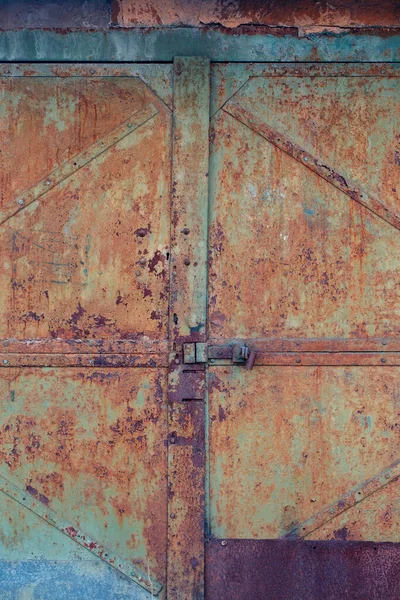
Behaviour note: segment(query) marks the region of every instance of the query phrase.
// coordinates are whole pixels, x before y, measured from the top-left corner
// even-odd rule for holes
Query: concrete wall
[[[329,28],[356,28],[373,27],[400,28],[400,2],[391,0],[254,0],[58,0],[0,0],[0,29],[34,29],[38,28],[61,29],[106,29],[110,27],[159,27],[183,25],[195,27],[220,26],[234,28],[244,25],[263,25],[269,27],[295,27],[314,30]]]

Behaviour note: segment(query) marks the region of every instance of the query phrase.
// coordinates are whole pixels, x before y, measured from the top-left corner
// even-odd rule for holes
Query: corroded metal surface
[[[377,504],[376,508],[385,514],[386,525],[397,527],[396,518],[388,519],[386,514],[386,508],[383,512],[381,502],[387,494],[393,492],[397,496],[398,489],[396,485],[400,477],[400,459],[383,471],[360,485],[343,496],[338,501],[324,509],[306,521],[296,526],[287,536],[288,538],[305,537],[313,539],[318,530],[323,527],[327,530],[327,524],[343,513],[350,510],[359,503],[367,499],[369,503]],[[373,495],[378,495],[379,500],[369,497]],[[385,527],[385,539],[388,540],[388,533]],[[393,539],[397,540],[397,533]],[[372,522],[369,530],[372,531]],[[362,508],[365,509],[365,503]],[[366,535],[370,536],[371,532]],[[381,492],[385,492],[384,496]]]
[[[172,600],[201,600],[204,596],[204,487],[205,453],[204,424],[205,415],[204,396],[204,382],[205,372],[203,367],[196,371],[188,368],[176,367],[174,358],[170,374],[169,399],[168,470],[168,559],[167,578],[168,598]]]
[[[385,540],[399,542],[399,523],[400,501],[398,488],[399,482],[399,476],[388,485],[381,488],[365,499],[361,503],[357,503],[347,510],[328,520],[311,533],[305,536],[305,539],[320,540],[338,540],[349,541],[370,539],[370,531],[385,530]]]
[[[208,179],[209,77],[209,60],[202,58],[177,58],[174,63],[174,111],[171,216],[171,276],[169,326],[171,351],[168,384],[169,423],[168,450],[168,557],[167,576],[168,598],[172,600],[201,600],[204,596],[204,489],[205,467],[205,366],[196,364],[196,342],[204,342],[207,334],[206,324]],[[187,352],[192,348],[192,356]]]
[[[157,595],[161,591],[162,585],[147,575],[145,572],[138,569],[122,559],[102,544],[90,537],[59,515],[49,507],[49,500],[31,485],[27,486],[26,490],[22,490],[0,475],[0,491],[37,515],[45,521],[69,537],[75,542],[88,550],[115,569],[144,588]]]
[[[167,68],[155,69],[152,78],[150,66],[113,72],[109,67],[91,68],[23,65],[1,75],[0,92],[2,100],[1,129],[1,314],[0,453],[2,459],[0,504],[6,529],[0,537],[0,558],[29,559],[91,560],[94,554],[128,577],[132,597],[165,596],[167,536],[167,453],[168,411],[167,407],[171,138],[171,111],[148,84],[154,81],[164,100],[172,99]],[[140,79],[140,71],[147,74],[146,83]],[[17,593],[25,593],[23,580]]]
[[[128,29],[116,28],[103,32],[96,31],[22,30],[0,31],[0,60],[8,62],[13,61],[65,61],[69,62],[102,61],[108,62],[135,61],[172,62],[175,56],[205,56],[214,61],[243,63],[247,61],[316,62],[359,61],[364,63],[381,61],[398,62],[400,58],[400,37],[398,29],[389,30],[374,28],[357,32],[342,30],[338,32],[311,32],[299,38],[297,30],[279,32],[254,28],[249,35],[238,35],[230,30],[215,28],[166,27],[150,29],[143,27]]]
[[[2,371],[0,386],[2,409],[0,432],[0,450],[3,476],[32,496],[35,502],[50,519],[52,512],[46,513],[46,507],[55,511],[61,518],[122,558],[127,565],[131,561],[146,573],[150,573],[165,583],[166,523],[165,509],[167,500],[165,477],[167,468],[165,441],[167,433],[166,372],[153,369],[104,369],[13,368]],[[1,555],[8,556],[7,544],[14,544],[22,537],[34,547],[37,556],[52,558],[57,544],[56,539],[45,548],[35,547],[35,530],[24,527],[24,514],[21,520],[14,520],[15,504],[2,514],[11,524],[13,533],[1,538]]]
[[[93,339],[109,341],[148,337],[160,340],[167,338],[168,289],[169,201],[170,154],[169,133],[170,113],[146,85],[136,78],[44,77],[3,77],[0,82],[3,102],[1,169],[2,173],[1,209],[8,215],[18,206],[24,209],[5,222],[0,230],[3,259],[1,263],[1,338],[50,340]],[[52,173],[57,169],[78,169],[79,158],[94,142],[107,147],[105,135],[121,126],[127,135],[89,162],[52,187]],[[25,191],[40,182],[50,190],[29,205],[24,206],[33,200]],[[137,128],[130,116],[136,113],[146,120],[149,103],[157,108],[158,114]]]
[[[128,27],[141,26],[154,27],[166,25],[184,25],[201,26],[218,24],[233,28],[243,25],[279,25],[287,27],[296,26],[335,26],[342,27],[375,25],[397,27],[400,19],[400,9],[398,3],[394,0],[363,2],[352,1],[343,3],[339,0],[323,3],[316,0],[287,1],[278,3],[271,0],[261,2],[256,0],[235,0],[228,3],[221,0],[213,0],[205,2],[170,0],[112,0],[112,20],[116,24]]]
[[[216,537],[274,538],[283,536],[308,519],[319,520],[315,516],[344,496],[343,505],[352,499],[351,491],[355,488],[355,497],[396,478],[390,471],[382,473],[383,483],[375,477],[399,459],[398,408],[398,388],[400,375],[397,368],[373,367],[257,367],[251,372],[233,367],[211,367],[209,398],[210,422],[210,458],[211,530]],[[385,519],[378,520],[362,531],[367,540],[384,540],[395,535],[394,542],[398,540],[396,511]],[[380,511],[385,512],[385,504],[380,505],[381,495],[373,493],[370,497]],[[341,502],[330,516],[338,514]],[[321,524],[327,520],[324,512]]]
[[[208,598],[222,600],[240,600],[268,598],[279,600],[336,600],[340,598],[355,600],[380,600],[384,598],[390,600],[397,600],[400,595],[400,546],[389,544],[330,542],[295,542],[276,540],[214,540],[207,546],[206,557],[206,590]]]
[[[177,58],[174,64],[173,161],[171,215],[171,290],[170,323],[171,340],[178,343],[200,341],[204,341],[206,337],[206,308],[205,292],[207,285],[207,273],[206,269],[207,257],[208,199],[209,97],[209,60],[204,58]]]
[[[223,110],[232,115],[239,121],[299,162],[304,165],[314,173],[325,180],[382,219],[386,221],[399,230],[400,228],[400,216],[390,211],[383,201],[368,194],[364,191],[356,184],[328,165],[323,163],[319,158],[314,156],[290,140],[280,132],[275,130],[259,119],[251,112],[247,110],[234,99],[225,104]]]
[[[284,337],[343,338],[396,337],[399,308],[397,288],[398,257],[400,238],[397,230],[334,187],[330,183],[226,113],[220,110],[215,117],[212,135],[213,149],[210,172],[210,234],[211,262],[209,291],[210,303],[210,336],[215,339],[234,338]],[[398,176],[396,131],[398,115],[400,78],[394,77],[305,77],[301,78],[281,76],[271,83],[268,77],[251,77],[233,97],[246,109],[329,166],[343,177],[354,181],[370,195],[384,198],[384,204],[397,220],[399,211],[397,196]],[[386,141],[385,145],[380,143],[382,135]]]

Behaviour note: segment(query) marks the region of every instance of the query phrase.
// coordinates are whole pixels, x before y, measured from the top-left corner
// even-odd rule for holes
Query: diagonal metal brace
[[[43,196],[49,191],[103,153],[158,114],[158,111],[154,104],[150,103],[132,115],[120,125],[70,160],[65,162],[39,182],[21,194],[18,198],[14,200],[14,206],[7,215],[0,217],[0,226],[26,207]]]
[[[380,200],[362,190],[357,184],[336,171],[331,166],[327,165],[292,141],[283,134],[275,130],[238,102],[235,100],[230,100],[222,109],[227,113],[303,165],[355,201],[398,230],[400,230],[400,217],[392,211]]]
[[[108,549],[100,543],[96,541],[59,515],[47,505],[47,499],[45,500],[38,491],[32,488],[28,491],[24,491],[1,475],[0,476],[0,491],[20,504],[63,533],[75,542],[118,571],[135,583],[149,591],[154,595],[158,595],[162,588],[162,584],[139,569],[135,566],[119,557],[112,551]]]

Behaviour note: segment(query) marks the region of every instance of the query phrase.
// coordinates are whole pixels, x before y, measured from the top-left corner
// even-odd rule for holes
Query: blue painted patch
[[[0,600],[123,600],[148,600],[152,598],[151,594],[125,577],[102,561],[42,561],[31,560],[27,561],[0,561]]]
[[[314,215],[315,213],[314,209],[308,209],[304,208],[303,210],[305,214],[310,215]]]

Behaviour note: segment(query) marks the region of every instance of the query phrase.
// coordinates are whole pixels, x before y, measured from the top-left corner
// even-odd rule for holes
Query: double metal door
[[[400,221],[399,70],[395,64],[210,64],[206,58],[177,58],[173,65],[8,65],[1,68],[1,288],[0,551],[0,589],[4,597],[111,598],[229,599],[240,598],[397,598],[399,594],[399,463],[399,326]]]

